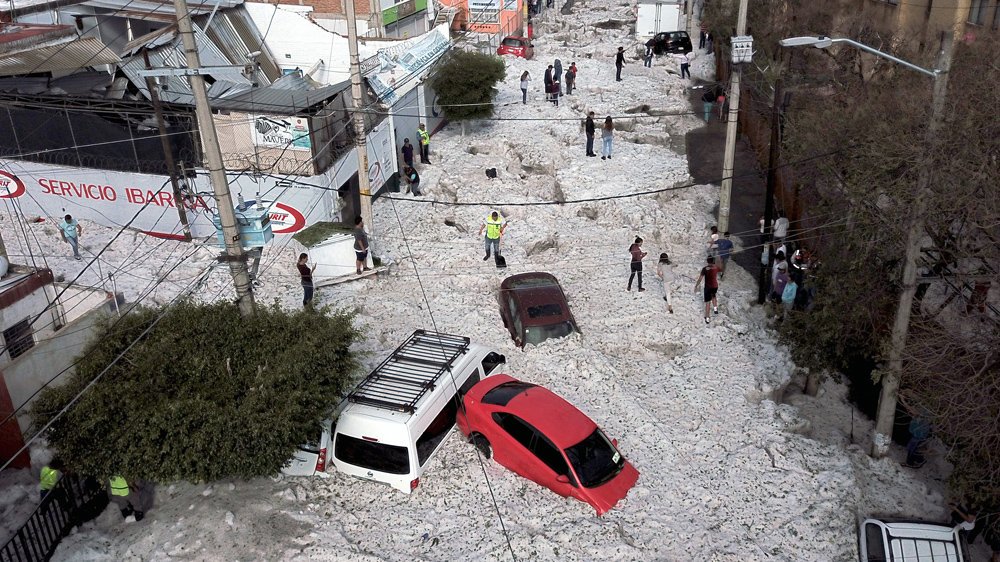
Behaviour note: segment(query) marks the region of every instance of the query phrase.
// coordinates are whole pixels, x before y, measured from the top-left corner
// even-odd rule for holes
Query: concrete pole
[[[383,14],[380,0],[370,0],[370,6],[371,16],[369,21],[373,23],[375,30],[375,37],[384,37]]]
[[[194,98],[198,123],[222,227],[226,253],[219,260],[228,262],[235,286],[240,313],[244,317],[252,316],[254,309],[254,299],[244,251],[241,242],[230,192],[203,76],[191,74],[189,79]],[[201,68],[190,15],[186,0],[173,0],[178,24],[178,31],[182,39],[188,68],[194,70]]]
[[[721,233],[729,229],[729,220],[733,170],[734,170],[735,148],[739,113],[741,65],[734,64],[727,99],[731,107],[727,116],[727,126],[722,185],[720,192],[718,229]],[[741,36],[745,35],[748,9],[748,0],[740,0],[736,35]]]
[[[892,437],[903,358],[916,288],[916,273],[921,244],[924,237],[924,216],[927,210],[927,200],[930,190],[932,166],[926,158],[920,166],[917,180],[916,193],[906,234],[901,292],[891,334],[887,371],[883,374],[872,447],[872,457],[881,458],[887,454]],[[934,81],[932,111],[926,135],[925,148],[932,151],[938,143],[939,133],[943,125],[949,71],[954,50],[952,32],[944,32],[936,69],[939,71]]]
[[[686,5],[686,13],[688,33],[691,40],[694,45],[698,45],[695,41],[696,28],[694,18],[695,11],[694,7],[696,0],[687,0]]]
[[[369,181],[364,107],[358,45],[354,0],[345,0],[348,28],[349,50],[351,74],[351,88],[354,108],[353,116],[358,164],[358,177],[360,197],[360,214],[369,233],[373,228],[370,186]],[[353,225],[353,218],[348,217],[348,223]]]

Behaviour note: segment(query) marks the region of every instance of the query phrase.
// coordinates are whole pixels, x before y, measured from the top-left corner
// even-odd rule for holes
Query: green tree
[[[247,478],[276,473],[288,459],[296,446],[316,437],[319,424],[341,395],[359,365],[349,347],[360,337],[348,312],[322,314],[306,311],[289,313],[276,307],[260,308],[252,318],[243,318],[231,303],[206,305],[184,302],[164,310],[144,308],[133,311],[94,340],[85,351],[69,383],[43,391],[31,412],[36,426],[44,426],[80,392],[82,397],[51,425],[47,439],[74,470],[103,477],[119,473],[128,479],[142,478],[154,481],[210,481],[228,477]],[[103,372],[122,351],[123,357]],[[156,322],[146,336],[140,335]]]
[[[460,121],[490,117],[493,113],[493,101],[496,84],[505,77],[506,71],[504,62],[496,56],[454,49],[447,56],[434,72],[430,82],[448,119]]]

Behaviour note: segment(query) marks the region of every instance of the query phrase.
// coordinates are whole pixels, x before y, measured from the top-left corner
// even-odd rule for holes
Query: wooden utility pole
[[[219,259],[228,262],[235,286],[238,306],[242,316],[247,317],[252,316],[254,311],[254,299],[244,251],[242,246],[222,157],[203,76],[198,73],[201,66],[189,11],[186,0],[173,0],[177,18],[178,30],[183,42],[187,66],[189,71],[188,76],[194,98],[198,123],[222,228],[226,254]]]
[[[735,147],[738,123],[742,64],[732,63],[732,71],[729,91],[727,97],[730,108],[727,118],[727,126],[722,185],[720,192],[718,229],[721,233],[729,229],[729,221],[735,154]],[[746,29],[748,6],[748,0],[740,0],[737,24],[737,36],[741,37],[745,35]],[[733,47],[731,43],[731,52]]]
[[[771,121],[771,131],[769,153],[769,160],[764,209],[764,232],[762,238],[762,249],[761,270],[759,278],[758,297],[758,304],[764,304],[770,280],[770,269],[773,259],[773,246],[771,242],[774,192],[777,181],[777,168],[780,157],[780,120],[782,111],[783,95],[782,81],[779,77],[775,84]],[[768,254],[766,262],[763,258],[764,253]]]
[[[146,76],[145,81],[154,110],[159,134],[166,164],[173,191],[174,201],[182,225],[185,241],[190,241],[192,237],[190,228],[178,179],[178,169],[175,162],[163,115],[161,103],[155,81],[152,76]],[[152,70],[147,48],[143,46],[142,54],[146,69]]]
[[[907,338],[912,306],[917,286],[916,281],[917,260],[920,254],[922,241],[924,237],[924,220],[930,188],[933,165],[930,158],[925,158],[921,162],[917,180],[916,193],[906,234],[901,292],[891,334],[887,370],[883,373],[871,454],[876,458],[885,457],[891,443],[897,403],[903,356]],[[933,92],[932,111],[926,135],[925,149],[933,153],[938,145],[939,133],[943,125],[949,71],[954,50],[952,33],[944,32],[937,64]]]
[[[371,202],[371,197],[368,168],[365,117],[360,65],[354,0],[345,0],[347,18],[351,75],[351,86],[354,109],[353,116],[358,164],[358,179],[360,199],[360,214],[369,232],[373,229]]]

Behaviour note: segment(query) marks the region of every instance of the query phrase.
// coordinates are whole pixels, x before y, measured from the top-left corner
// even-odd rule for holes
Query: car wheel
[[[483,436],[479,434],[474,434],[470,439],[470,441],[479,451],[485,459],[489,460],[492,456],[492,448],[488,440]]]

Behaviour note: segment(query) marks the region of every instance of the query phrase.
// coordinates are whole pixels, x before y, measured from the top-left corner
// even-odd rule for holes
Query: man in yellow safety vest
[[[61,477],[61,473],[64,467],[60,459],[54,458],[46,465],[42,467],[40,474],[40,480],[39,484],[40,494],[40,499],[44,499],[55,487]]]
[[[420,155],[421,163],[426,164],[431,164],[429,157],[429,148],[430,136],[426,129],[424,124],[420,123],[418,127],[418,132],[420,147]]]
[[[485,242],[485,255],[483,259],[485,261],[489,259],[491,255],[491,247],[498,258],[501,254],[500,247],[500,239],[504,232],[507,226],[506,221],[503,216],[496,211],[492,211],[486,218],[478,234],[482,235],[484,230],[486,231]]]

